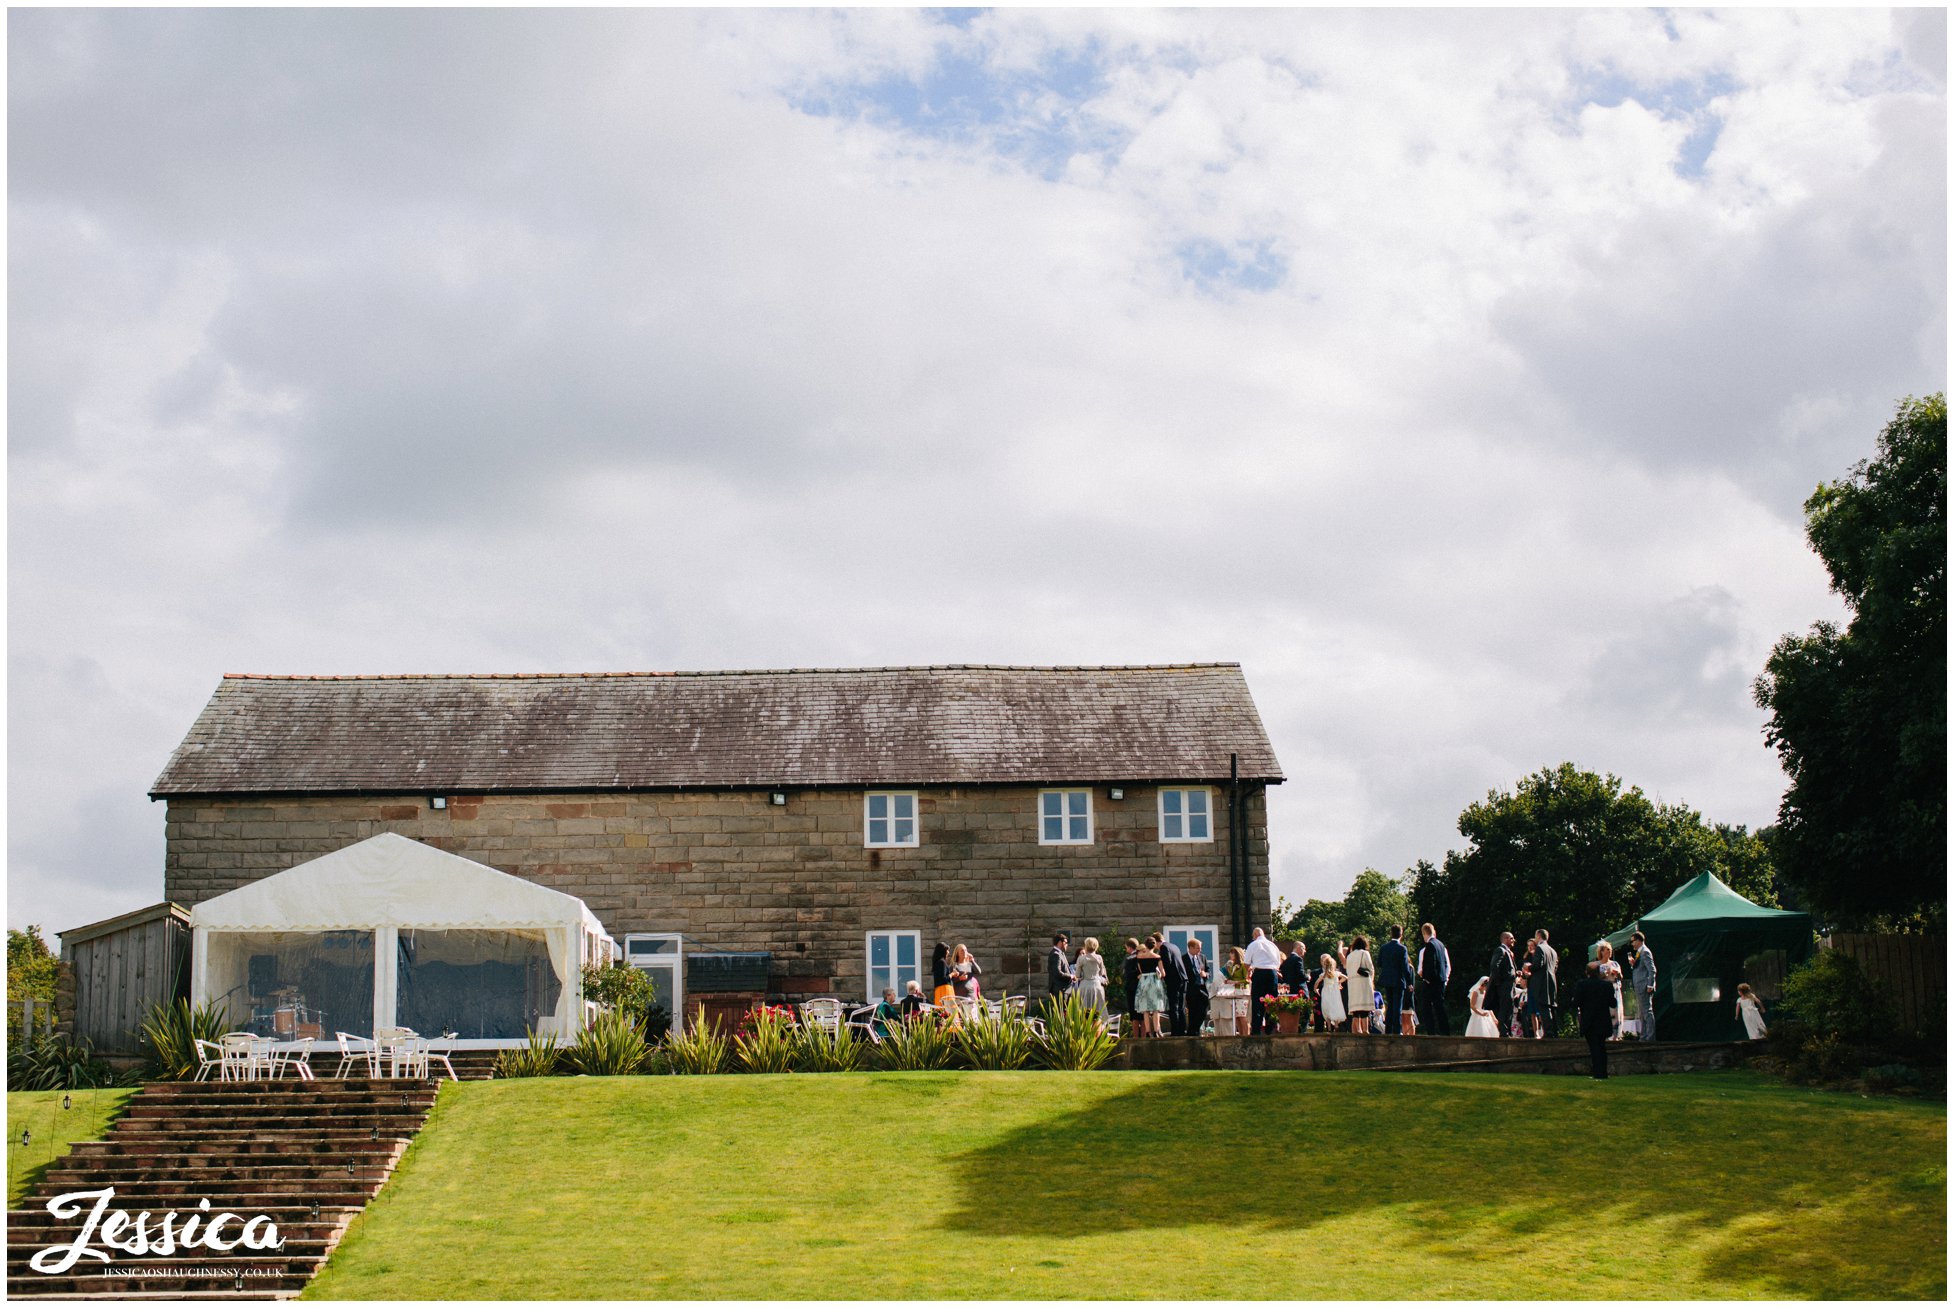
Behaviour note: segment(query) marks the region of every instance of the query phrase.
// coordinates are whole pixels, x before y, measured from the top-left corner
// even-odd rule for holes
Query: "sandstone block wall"
[[[983,787],[920,789],[921,846],[915,848],[865,849],[862,790],[790,790],[785,807],[772,806],[766,791],[451,796],[446,810],[431,809],[427,796],[196,798],[170,800],[166,822],[166,898],[188,906],[370,836],[390,830],[584,899],[617,939],[631,932],[682,932],[700,949],[770,950],[777,992],[861,994],[865,984],[865,932],[916,929],[926,953],[938,939],[969,944],[985,969],[985,992],[1043,992],[1043,957],[1053,930],[1068,930],[1074,939],[1115,928],[1132,932],[1174,924],[1228,926],[1227,809],[1217,790],[1213,843],[1163,844],[1157,839],[1156,788],[1129,785],[1118,802],[1094,788],[1095,843],[1082,846],[1038,845],[1036,787]],[[1252,786],[1247,803],[1252,923],[1266,921],[1270,903],[1265,795]]]

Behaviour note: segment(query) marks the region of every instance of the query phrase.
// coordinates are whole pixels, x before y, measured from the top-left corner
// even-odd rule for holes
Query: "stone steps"
[[[321,1082],[169,1083],[148,1086],[133,1097],[104,1140],[76,1145],[47,1169],[25,1207],[9,1214],[7,1260],[9,1298],[74,1298],[258,1299],[292,1297],[303,1288],[339,1241],[348,1223],[383,1185],[433,1106],[438,1087],[426,1082],[352,1078]],[[279,1250],[189,1248],[163,1258],[112,1250],[113,1263],[84,1259],[60,1274],[41,1274],[28,1265],[35,1252],[76,1238],[80,1222],[56,1219],[45,1206],[53,1195],[112,1187],[112,1210],[131,1219],[144,1213],[153,1239],[164,1217],[224,1212],[269,1218],[284,1242]],[[233,1223],[225,1235],[234,1240],[240,1228]]]

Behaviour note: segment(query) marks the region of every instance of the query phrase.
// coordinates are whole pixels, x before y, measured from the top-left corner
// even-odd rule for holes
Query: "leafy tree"
[[[1409,903],[1403,884],[1376,870],[1367,868],[1356,876],[1344,899],[1339,901],[1309,900],[1299,909],[1280,899],[1271,918],[1272,935],[1299,937],[1316,952],[1326,952],[1340,939],[1347,941],[1356,934],[1366,934],[1375,950],[1392,924],[1408,925]]]
[[[7,933],[8,974],[7,979],[8,1030],[16,1033],[20,1024],[19,1004],[23,999],[32,998],[51,1007],[45,1012],[37,1013],[37,1027],[46,1020],[56,995],[59,963],[42,936],[40,926],[30,924],[24,931],[9,929]]]
[[[1779,641],[1755,685],[1756,700],[1771,716],[1765,732],[1791,782],[1780,806],[1778,852],[1782,874],[1813,910],[1842,926],[1945,921],[1946,747],[1945,567],[1946,417],[1944,394],[1923,400],[1906,399],[1879,438],[1877,458],[1857,464],[1848,480],[1821,485],[1805,503],[1807,536],[1853,616],[1843,631],[1826,621]]]
[[[1713,871],[1740,894],[1766,905],[1776,904],[1768,840],[1739,826],[1707,825],[1698,813],[1682,805],[1659,805],[1612,775],[1604,777],[1563,763],[1523,779],[1511,793],[1493,792],[1461,813],[1458,830],[1472,843],[1467,850],[1448,852],[1441,867],[1423,861],[1409,873],[1416,920],[1433,922],[1453,954],[1456,969],[1482,968],[1502,930],[1512,930],[1521,941],[1543,926],[1564,958],[1584,960],[1587,946],[1660,904],[1683,883],[1705,870]]]

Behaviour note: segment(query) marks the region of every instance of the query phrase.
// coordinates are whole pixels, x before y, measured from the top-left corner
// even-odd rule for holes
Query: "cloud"
[[[1354,871],[1440,856],[1467,801],[1567,757],[1737,821],[1768,821],[1783,783],[1741,687],[1776,635],[1837,611],[1797,521],[1803,494],[1866,455],[1895,398],[1944,385],[1944,22],[1863,12],[797,11],[19,11],[11,16],[11,594],[15,704],[11,908],[64,926],[155,893],[162,819],[141,795],[222,671],[381,672],[1241,658],[1292,780],[1271,798],[1279,893],[1339,894]]]

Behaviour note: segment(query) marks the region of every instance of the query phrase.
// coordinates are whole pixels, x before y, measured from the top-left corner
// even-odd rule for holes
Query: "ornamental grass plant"
[[[632,1016],[621,1009],[611,1009],[602,1013],[578,1034],[577,1039],[562,1052],[562,1064],[574,1074],[594,1076],[633,1075],[647,1070],[652,1057],[652,1046]]]
[[[940,1017],[920,1012],[905,1023],[892,1023],[878,1051],[878,1064],[885,1071],[934,1071],[950,1067],[957,1056],[957,1031]]]
[[[832,1031],[810,1022],[797,1027],[793,1050],[793,1071],[810,1073],[844,1072],[860,1070],[867,1046],[844,1024],[838,1023]]]
[[[731,1052],[731,1043],[706,1016],[703,1003],[695,1006],[695,1019],[690,1025],[667,1039],[661,1048],[664,1071],[676,1075],[711,1075],[727,1070]]]
[[[1023,1015],[1007,1011],[999,1014],[983,1011],[965,1022],[955,1031],[958,1052],[969,1067],[981,1070],[1016,1070],[1024,1067],[1031,1057],[1034,1038],[1032,1028]]]
[[[1118,1041],[1107,1029],[1103,1018],[1071,993],[1048,1004],[1043,1021],[1044,1031],[1034,1042],[1038,1060],[1043,1066],[1059,1071],[1092,1071],[1102,1066],[1117,1049]]]
[[[552,1076],[558,1072],[563,1051],[556,1035],[540,1033],[532,1029],[528,1033],[526,1045],[520,1048],[503,1050],[498,1054],[494,1066],[494,1076],[499,1079],[509,1079]]]
[[[230,1029],[228,1011],[213,1001],[193,1007],[187,999],[178,999],[174,1003],[155,1005],[141,1024],[139,1040],[146,1052],[148,1074],[154,1079],[189,1080],[196,1076],[200,1067],[196,1046],[198,1039],[215,1043]]]
[[[763,1074],[787,1073],[793,1070],[799,1041],[792,1011],[781,1007],[764,1006],[749,1011],[732,1041],[733,1056],[740,1069],[748,1073]]]

